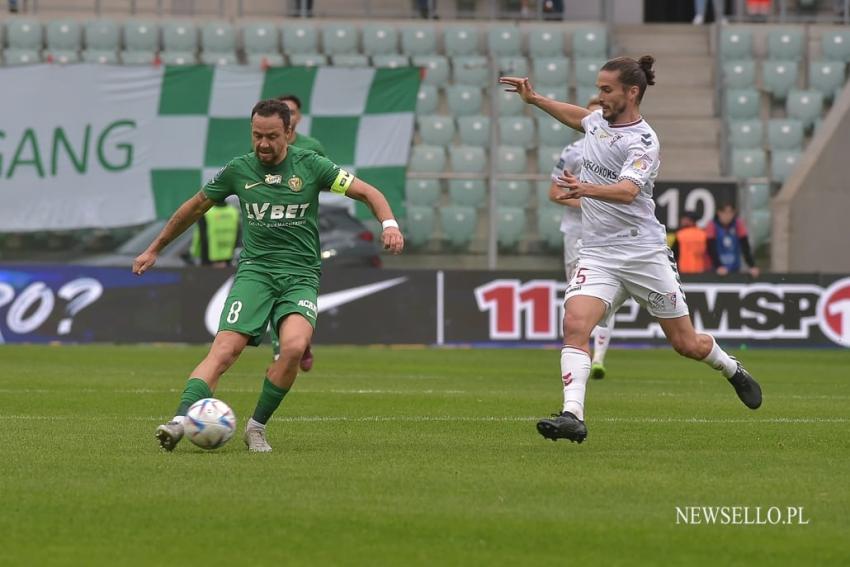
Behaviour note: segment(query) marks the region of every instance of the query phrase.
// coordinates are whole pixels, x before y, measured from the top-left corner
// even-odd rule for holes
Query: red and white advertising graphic
[[[850,278],[843,278],[833,283],[824,290],[817,305],[818,320],[821,330],[826,337],[843,346],[850,347]]]

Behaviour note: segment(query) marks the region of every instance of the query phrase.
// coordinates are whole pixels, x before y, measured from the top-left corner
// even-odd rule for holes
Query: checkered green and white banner
[[[419,69],[272,68],[266,71],[236,67],[114,67],[97,65],[43,66],[0,68],[0,232],[128,226],[167,217],[230,159],[251,150],[249,114],[256,101],[289,93],[301,98],[303,119],[298,131],[321,140],[331,160],[381,189],[401,216],[406,163],[408,159],[419,80]]]

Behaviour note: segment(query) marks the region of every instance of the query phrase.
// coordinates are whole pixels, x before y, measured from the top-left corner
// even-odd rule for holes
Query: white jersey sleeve
[[[632,135],[630,143],[627,148],[626,158],[617,180],[625,179],[633,182],[642,190],[654,180],[656,169],[655,165],[659,158],[659,145],[656,138],[650,133]]]
[[[565,169],[569,171],[577,177],[580,173],[582,161],[583,145],[584,138],[582,138],[564,148],[561,153],[559,159],[551,173],[551,178],[553,182],[560,176]],[[564,210],[560,225],[560,231],[566,235],[570,236],[574,241],[581,237],[582,219],[581,208],[563,206]]]

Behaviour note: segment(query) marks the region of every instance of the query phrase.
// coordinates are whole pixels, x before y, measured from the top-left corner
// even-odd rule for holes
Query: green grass
[[[160,453],[153,436],[154,427],[172,414],[187,374],[206,351],[196,347],[2,347],[0,360],[0,565],[618,565],[848,564],[850,512],[850,353],[843,351],[747,351],[741,356],[763,385],[766,403],[755,413],[743,407],[726,381],[706,366],[687,361],[666,350],[610,352],[607,379],[589,384],[588,411],[589,438],[583,445],[542,440],[535,431],[534,420],[560,408],[561,398],[557,350],[403,350],[317,347],[315,371],[302,377],[268,428],[273,454],[248,455],[239,436],[217,452],[206,453],[184,441],[173,454]],[[676,507],[691,506],[803,506],[808,526],[676,525]],[[232,405],[243,426],[254,405],[270,352],[251,348],[224,379],[217,395]]]

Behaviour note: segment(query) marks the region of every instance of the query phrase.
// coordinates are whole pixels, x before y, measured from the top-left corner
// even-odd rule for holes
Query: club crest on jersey
[[[280,185],[282,182],[282,175],[274,175],[268,174],[265,176],[264,183],[267,185]]]
[[[639,171],[647,171],[653,162],[652,158],[646,154],[643,154],[635,159],[632,163],[632,169]]]
[[[288,186],[292,191],[296,192],[300,192],[303,186],[303,182],[301,178],[293,175],[287,182]]]

